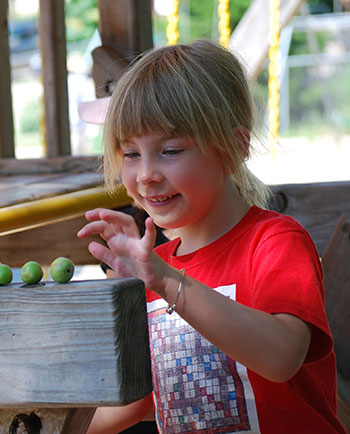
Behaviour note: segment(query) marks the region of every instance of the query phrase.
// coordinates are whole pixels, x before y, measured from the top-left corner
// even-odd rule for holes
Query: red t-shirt
[[[295,315],[311,325],[312,331],[311,345],[306,360],[300,370],[289,382],[275,383],[265,379],[222,353],[198,333],[175,312],[171,316],[165,313],[166,302],[151,291],[146,291],[152,361],[152,370],[157,422],[161,434],[199,432],[203,434],[236,433],[289,434],[320,434],[345,433],[336,417],[336,368],[332,338],[326,316],[322,269],[317,251],[308,233],[292,218],[253,206],[235,227],[219,239],[195,252],[181,256],[175,256],[180,240],[176,239],[158,247],[156,251],[168,264],[179,269],[185,268],[186,274],[243,304],[270,313],[286,313]]]

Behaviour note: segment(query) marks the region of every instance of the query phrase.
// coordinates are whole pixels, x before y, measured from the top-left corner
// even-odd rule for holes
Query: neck
[[[219,238],[231,229],[242,219],[251,206],[243,200],[237,188],[229,177],[223,191],[218,198],[216,205],[206,218],[199,222],[176,230],[181,239],[181,243],[177,251],[177,255],[182,255],[190,253],[199,249],[209,244]]]

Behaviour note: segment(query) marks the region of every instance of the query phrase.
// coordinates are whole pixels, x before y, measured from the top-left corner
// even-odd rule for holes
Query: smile
[[[174,195],[165,196],[149,197],[144,197],[144,199],[145,199],[153,204],[162,203],[166,202],[180,195],[176,194]]]

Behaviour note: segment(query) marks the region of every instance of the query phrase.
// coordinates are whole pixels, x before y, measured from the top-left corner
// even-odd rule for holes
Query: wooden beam
[[[342,213],[350,213],[350,180],[343,182],[316,183],[304,184],[293,184],[273,186],[273,189],[276,193],[272,207],[278,211],[293,217],[306,227],[313,239],[321,257],[339,218]]]
[[[100,20],[99,24],[102,46],[98,47],[92,52],[93,60],[93,77],[95,82],[96,94],[97,97],[103,97],[109,95],[113,89],[113,84],[119,77],[133,58],[144,51],[153,48],[151,0],[99,0],[98,4],[100,13]]]
[[[98,264],[98,261],[89,253],[88,248],[89,242],[94,241],[101,242],[101,238],[97,236],[93,236],[88,239],[79,239],[76,234],[88,221],[83,216],[41,227],[0,237],[0,262],[5,263],[14,268],[21,268],[26,261],[33,260],[38,262],[43,266],[49,266],[56,257],[63,256],[68,257],[77,265],[85,265]]]
[[[63,284],[52,282],[24,286],[20,282],[0,287],[0,339],[1,343],[0,362],[0,408],[21,408],[49,407],[64,408],[94,407],[106,405],[118,406],[130,403],[149,395],[152,390],[151,370],[144,284],[141,280],[131,278],[82,281],[73,281]]]
[[[96,410],[96,408],[91,408],[87,407],[89,408],[84,408],[70,409],[67,416],[61,434],[85,434],[88,429]]]
[[[153,47],[152,31],[151,0],[99,0],[98,4],[100,13],[100,31],[102,44],[110,47],[117,51],[121,56],[130,60],[135,56],[148,49]]]
[[[11,87],[11,73],[10,56],[9,43],[8,20],[8,0],[0,0],[0,158],[14,157],[15,153],[14,138],[14,133]]]
[[[44,89],[46,153],[48,157],[55,157],[71,154],[68,100],[67,71],[66,60],[66,45],[64,7],[64,0],[46,1],[48,0],[40,0],[40,23],[39,27]]]
[[[18,159],[12,158],[0,159],[0,176],[18,175],[21,176],[27,174],[48,174],[63,173],[77,171],[85,171],[89,170],[94,172],[99,169],[102,163],[102,157],[92,156],[77,157],[67,156],[65,157],[61,157],[41,159]]]
[[[350,213],[346,214],[342,214],[337,223],[328,244],[322,257],[324,272],[324,277],[326,292],[326,308],[328,317],[332,331],[335,344],[335,351],[339,368],[345,380],[350,381],[350,317],[349,313],[350,297],[350,268],[349,264],[350,252]]]

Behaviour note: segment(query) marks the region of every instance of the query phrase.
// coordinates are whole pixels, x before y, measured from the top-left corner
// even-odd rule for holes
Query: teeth
[[[166,197],[154,199],[150,198],[149,200],[152,202],[162,202],[167,200],[173,196],[166,196]]]

